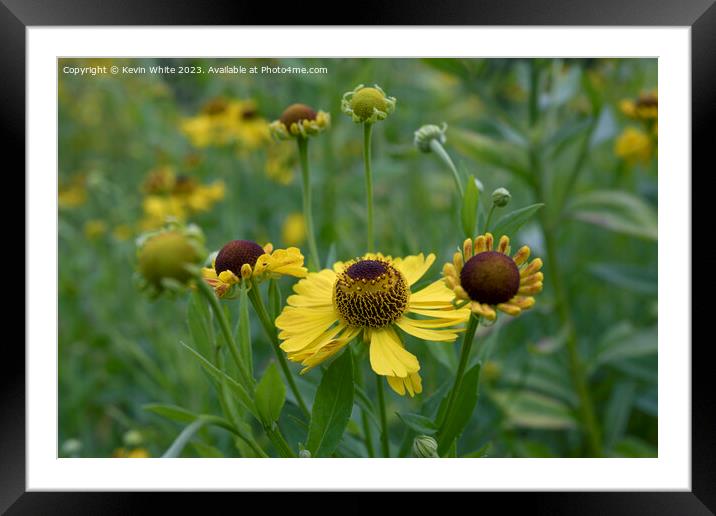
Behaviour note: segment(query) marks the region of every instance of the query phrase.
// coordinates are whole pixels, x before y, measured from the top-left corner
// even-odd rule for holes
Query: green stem
[[[229,325],[228,321],[214,292],[211,288],[202,278],[198,278],[196,282],[200,290],[208,301],[219,323],[220,328],[231,354],[233,359],[237,366],[240,375],[246,387],[252,392],[255,383],[254,379],[249,373],[240,357],[239,352]]]
[[[568,357],[568,363],[571,379],[579,400],[579,411],[581,423],[587,442],[587,447],[591,456],[601,457],[601,437],[588,388],[586,375],[578,347],[575,327],[569,308],[570,304],[569,295],[563,281],[555,237],[557,229],[551,222],[546,210],[541,210],[539,215],[544,235],[546,251],[546,263],[549,270],[549,274],[555,293],[555,300],[562,324],[566,330],[566,346]],[[537,198],[544,199],[544,188],[542,179],[540,159],[534,146],[530,152],[530,159],[533,172],[537,178],[535,191]]]
[[[479,323],[479,318],[473,314],[470,316],[463,340],[458,368],[452,388],[449,396],[447,405],[439,426],[438,436],[443,433],[446,422],[450,420],[450,415],[452,410],[459,390],[461,386],[465,370],[468,364],[475,333]]]
[[[488,213],[488,214],[485,225],[484,231],[483,233],[489,232],[490,223],[494,212],[497,206],[493,203]]]
[[[598,457],[602,456],[600,431],[596,419],[593,406],[589,392],[585,370],[578,348],[576,332],[569,308],[569,301],[567,291],[564,285],[558,260],[558,255],[553,229],[546,225],[544,232],[549,272],[555,292],[557,306],[562,322],[566,329],[566,345],[571,378],[579,399],[579,413],[587,440],[588,450],[592,456]]]
[[[364,155],[365,175],[366,191],[367,213],[367,251],[372,252],[375,250],[374,245],[373,209],[373,193],[372,180],[371,157],[371,147],[372,123],[364,123]]]
[[[379,375],[375,375],[376,379],[376,386],[378,395],[381,429],[381,446],[383,457],[388,459],[390,456],[390,447],[388,429],[384,390],[383,381],[383,377]]]
[[[431,139],[430,144],[430,148],[446,165],[450,170],[452,172],[457,190],[461,200],[464,196],[464,190],[460,176],[452,160],[440,142],[436,139]]]
[[[303,399],[292,375],[285,356],[279,345],[278,336],[274,325],[267,311],[259,291],[257,283],[253,283],[251,288],[248,292],[249,297],[265,332],[272,344],[272,347],[291,391],[292,391],[302,413],[308,418],[310,418],[310,413]]]
[[[310,256],[309,257],[309,264],[312,271],[317,271],[320,266],[320,260],[316,244],[314,227],[311,204],[312,204],[311,196],[310,173],[308,161],[308,139],[299,135],[296,140],[297,140],[302,176],[303,212],[305,222]]]
[[[276,448],[281,456],[285,458],[294,458],[296,457],[294,453],[285,439],[275,424],[274,427],[268,428],[268,426],[265,430],[272,443]]]
[[[372,432],[368,415],[365,409],[361,409],[361,420],[365,446],[369,457],[375,457]],[[361,398],[362,387],[364,383],[362,368],[358,367],[359,370],[357,376],[357,385],[356,394]],[[354,363],[361,363],[354,358]],[[352,349],[357,349],[354,345]],[[357,352],[353,354],[357,356]],[[368,400],[363,400],[368,403]]]

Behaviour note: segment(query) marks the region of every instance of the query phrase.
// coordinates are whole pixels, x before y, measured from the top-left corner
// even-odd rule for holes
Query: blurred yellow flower
[[[113,453],[113,458],[150,458],[151,456],[148,450],[144,448],[136,448],[132,449],[120,448],[116,448]]]
[[[617,156],[632,164],[638,162],[646,163],[650,160],[653,150],[653,146],[652,139],[642,130],[632,127],[626,127],[618,138],[615,143],[614,151]]]
[[[60,209],[72,209],[83,205],[87,199],[87,193],[84,178],[83,176],[75,176],[70,183],[62,186],[60,186],[58,193],[58,205]]]
[[[288,246],[299,246],[306,240],[306,226],[304,217],[302,213],[292,213],[287,216],[282,227],[282,239],[284,244]]]
[[[649,92],[642,92],[637,99],[624,99],[620,102],[619,107],[623,114],[630,118],[646,122],[656,121],[658,117],[658,94],[656,89]]]
[[[143,191],[147,194],[143,201],[143,207],[144,217],[140,225],[143,231],[159,228],[170,218],[184,223],[191,214],[209,211],[215,203],[224,198],[226,188],[223,180],[218,180],[208,184],[201,184],[195,178],[185,175],[176,175],[173,168],[168,166],[163,166],[150,171],[143,185]]]
[[[266,144],[270,139],[268,124],[266,120],[258,116],[255,103],[250,100],[226,100],[222,98],[216,98],[207,103],[199,114],[184,119],[180,125],[182,131],[195,147],[221,146],[235,144],[244,150],[252,150]]]
[[[91,240],[95,239],[105,234],[107,230],[107,226],[105,222],[97,219],[92,219],[94,220],[87,221],[84,226],[84,233],[85,237]]]
[[[114,238],[120,241],[125,241],[130,239],[134,233],[131,227],[125,224],[120,224],[113,229],[112,234]]]
[[[267,147],[267,151],[265,170],[266,176],[271,180],[283,185],[287,185],[292,182],[294,173],[295,157],[295,145],[286,141],[281,141]]]

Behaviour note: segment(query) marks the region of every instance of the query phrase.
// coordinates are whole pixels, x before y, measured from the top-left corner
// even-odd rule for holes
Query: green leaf
[[[438,429],[434,422],[429,418],[420,414],[408,413],[401,414],[396,412],[398,416],[405,425],[419,434],[430,435],[436,433]]]
[[[269,308],[272,315],[274,319],[279,316],[282,308],[282,299],[281,290],[277,280],[271,279],[269,283],[268,293],[269,301]]]
[[[181,423],[188,423],[193,421],[200,416],[199,415],[181,407],[173,405],[165,404],[149,403],[151,404],[145,404],[142,408],[145,410],[166,418]]]
[[[658,350],[658,340],[657,325],[648,328],[637,330],[632,328],[630,323],[626,322],[622,322],[614,327],[604,338],[599,344],[597,348],[597,352],[592,362],[594,368],[600,365],[613,362],[620,362],[627,359],[652,355],[656,354]]]
[[[607,406],[604,419],[604,443],[606,448],[611,448],[625,433],[635,398],[636,385],[634,381],[626,381],[616,385],[612,391],[611,397]]]
[[[474,235],[479,198],[479,191],[473,175],[470,175],[467,182],[462,202],[461,215],[461,219],[464,233],[466,238],[470,238]]]
[[[339,443],[347,425],[352,411],[354,393],[352,355],[349,350],[345,350],[328,368],[324,374],[317,391],[313,406],[306,447],[311,453],[313,457],[329,457],[334,451]]]
[[[624,289],[639,293],[655,295],[658,291],[657,274],[644,269],[642,266],[629,265],[616,263],[594,263],[588,266],[588,270],[596,277]]]
[[[514,173],[526,178],[528,174],[528,157],[524,148],[508,142],[494,139],[479,133],[457,128],[451,128],[449,134],[450,142],[458,151],[480,163],[488,164]]]
[[[452,447],[453,443],[459,436],[470,420],[477,403],[478,397],[478,389],[481,364],[474,365],[464,376],[460,388],[455,399],[454,405],[448,417],[443,424],[443,430],[439,434],[437,438],[439,444],[438,449],[438,453],[442,458]],[[444,409],[438,412],[444,412]]]
[[[243,281],[240,287],[239,304],[239,310],[238,333],[237,338],[240,356],[245,365],[250,376],[253,377],[253,354],[250,327],[249,308],[249,301],[245,283]]]
[[[207,420],[199,418],[194,421],[183,429],[182,431],[172,444],[162,456],[162,458],[175,458],[179,456],[186,445],[203,426],[207,424]]]
[[[502,410],[508,424],[516,427],[551,430],[567,429],[576,427],[576,422],[571,410],[566,404],[554,398],[524,390],[513,391],[509,390],[493,390],[490,397]]]
[[[268,366],[256,388],[255,397],[256,410],[264,426],[269,427],[278,420],[285,401],[285,386],[275,363],[271,362]]]
[[[197,442],[192,442],[192,446],[202,458],[224,458],[224,454],[219,450],[215,447],[207,444],[200,441],[195,441]]]
[[[576,197],[570,205],[568,211],[575,220],[602,227],[615,232],[629,235],[644,239],[657,241],[658,235],[657,214],[654,208],[642,199],[624,191],[616,191],[601,190],[586,193]]]
[[[204,370],[221,386],[222,379],[225,379],[230,390],[242,407],[252,414],[257,416],[253,400],[247,393],[245,389],[235,380],[218,369],[204,357],[191,347],[180,341],[180,344],[192,354],[197,360]]]
[[[187,321],[194,345],[205,354],[210,354],[214,346],[214,335],[210,309],[206,300],[199,292],[193,292],[190,298],[187,309]]]
[[[658,456],[658,451],[656,447],[642,440],[635,437],[626,437],[616,444],[613,451],[609,456],[616,457],[643,458],[654,458]]]
[[[537,203],[513,211],[504,215],[496,222],[491,231],[498,238],[503,235],[513,236],[538,210],[545,205],[542,203]]]

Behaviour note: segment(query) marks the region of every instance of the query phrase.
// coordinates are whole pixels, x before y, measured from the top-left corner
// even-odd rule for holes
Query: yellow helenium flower
[[[654,121],[658,118],[658,95],[656,90],[641,93],[636,100],[630,99],[624,99],[620,102],[619,107],[623,114],[630,118],[647,122]]]
[[[330,127],[330,114],[323,111],[316,112],[313,108],[304,104],[297,103],[291,105],[285,109],[279,119],[271,123],[269,127],[271,133],[276,139],[285,140],[300,136],[305,138],[319,133]]]
[[[368,343],[371,367],[376,374],[386,377],[392,389],[403,396],[406,391],[412,396],[422,391],[418,359],[405,349],[396,329],[425,340],[444,342],[453,342],[470,313],[468,309],[456,309],[452,304],[453,294],[439,279],[418,292],[411,292],[410,288],[426,273],[435,260],[434,254],[396,258],[370,253],[356,260],[336,263],[333,268],[310,274],[294,286],[295,294],[288,297],[286,306],[275,322],[280,331],[281,347],[287,354],[289,359],[304,365],[303,373],[318,365],[338,352],[352,340],[362,334],[364,342]]]
[[[652,141],[648,134],[639,129],[632,127],[627,127],[618,138],[615,143],[614,151],[616,155],[630,163],[634,163],[638,162],[647,163],[652,156],[653,146]]]
[[[499,241],[497,250],[493,250],[493,234],[487,233],[476,238],[464,240],[462,250],[455,253],[452,263],[446,263],[443,268],[444,283],[453,292],[457,302],[465,302],[473,313],[491,320],[496,318],[496,309],[513,316],[519,315],[522,311],[532,307],[535,302],[533,295],[541,291],[543,286],[542,260],[538,258],[526,264],[531,252],[528,246],[524,246],[511,258],[508,236],[502,236]]]
[[[255,103],[250,100],[243,101],[239,100],[228,101],[222,98],[217,98],[208,102],[198,115],[184,119],[181,123],[181,129],[195,147],[219,146],[231,144],[238,144],[242,149],[251,150],[266,144],[269,140],[268,122],[264,119],[258,116]]]
[[[243,280],[256,279],[277,278],[283,275],[288,275],[296,277],[306,277],[307,269],[303,266],[304,258],[299,249],[294,247],[274,250],[272,244],[266,244],[263,248],[251,240],[235,240],[226,244],[218,253],[212,262],[212,267],[202,268],[202,275],[204,279],[214,290],[218,297],[232,297],[232,288]]]
[[[305,241],[307,233],[306,228],[305,219],[302,213],[292,213],[287,216],[283,224],[281,233],[283,242],[287,245],[300,245]]]

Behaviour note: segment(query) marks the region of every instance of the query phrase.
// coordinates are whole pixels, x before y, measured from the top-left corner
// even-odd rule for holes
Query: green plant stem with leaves
[[[441,143],[436,138],[431,139],[429,144],[432,151],[448,168],[452,173],[456,188],[459,194],[461,200],[464,196],[464,190],[460,176],[458,171],[449,155]]]
[[[451,389],[446,407],[439,424],[438,436],[442,433],[445,427],[446,422],[450,420],[451,413],[454,407],[455,401],[461,386],[463,377],[468,364],[475,335],[479,322],[479,317],[471,313],[463,339],[458,367],[452,389]]]
[[[569,309],[570,303],[568,291],[564,286],[557,249],[556,238],[557,225],[552,223],[547,210],[540,210],[540,220],[545,240],[547,264],[550,278],[555,291],[557,309],[562,323],[566,330],[566,344],[570,374],[579,402],[579,411],[582,427],[590,454],[597,457],[602,456],[600,431],[594,414],[594,410],[588,387],[586,374],[579,351],[575,326]],[[530,167],[534,181],[531,185],[537,198],[546,199],[545,181],[541,163],[537,133],[533,132],[529,150]],[[539,122],[538,98],[539,92],[540,68],[538,63],[531,61],[529,105],[529,127],[534,132]],[[588,144],[582,147],[573,172],[568,183],[569,188],[574,186],[578,174],[586,159]],[[594,129],[593,125],[589,130],[589,136]],[[564,198],[568,197],[569,192],[565,191]]]
[[[317,249],[312,211],[312,198],[311,191],[310,172],[308,158],[308,139],[302,136],[298,136],[295,141],[297,141],[302,178],[303,214],[306,227],[306,232],[309,249],[309,264],[312,271],[317,271],[320,267],[320,258]]]
[[[363,150],[365,173],[366,195],[366,202],[367,224],[366,228],[367,234],[367,251],[371,252],[375,251],[373,216],[373,192],[372,179],[371,156],[371,140],[373,124],[367,122],[363,124],[364,126],[364,143]]]
[[[375,375],[380,415],[381,431],[381,449],[383,457],[386,458],[390,457],[390,447],[385,399],[383,381],[384,383],[383,377],[379,375]]]
[[[310,412],[307,407],[296,384],[289,367],[285,356],[279,345],[278,334],[265,306],[256,283],[252,281],[252,286],[248,292],[248,296],[258,316],[262,326],[267,336],[271,342],[273,349],[286,380],[292,392],[301,411],[305,417],[310,419]]]

